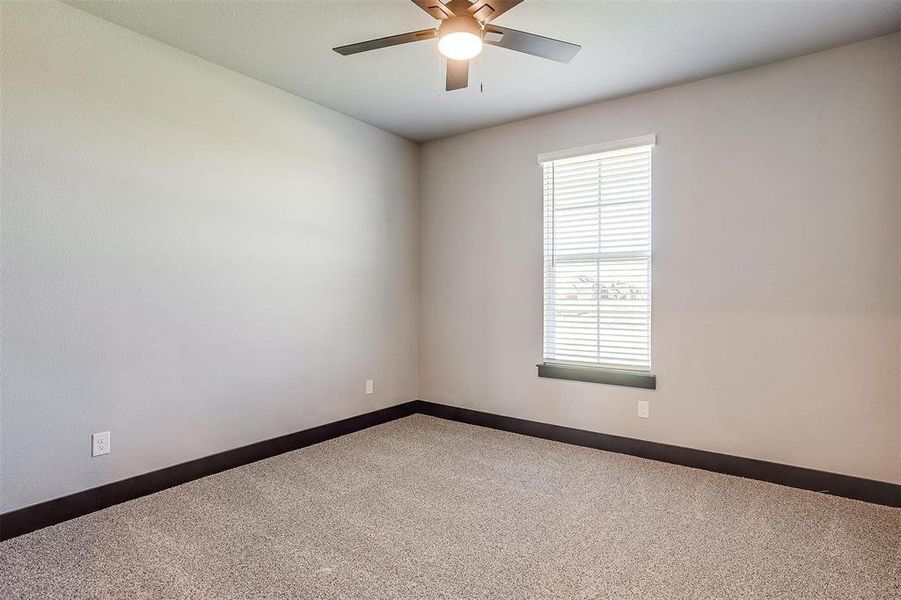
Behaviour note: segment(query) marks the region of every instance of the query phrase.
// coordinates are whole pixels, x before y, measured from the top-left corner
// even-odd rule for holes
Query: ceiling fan
[[[451,0],[447,2],[440,0],[411,0],[416,5],[441,22],[436,28],[395,35],[334,48],[336,52],[345,56],[376,49],[424,40],[438,38],[438,51],[447,58],[446,79],[446,90],[451,91],[467,87],[468,83],[470,59],[482,52],[483,43],[516,51],[564,63],[568,63],[581,49],[579,45],[491,24],[494,19],[524,0]]]

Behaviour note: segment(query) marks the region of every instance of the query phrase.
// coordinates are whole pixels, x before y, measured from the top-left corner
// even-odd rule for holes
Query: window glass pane
[[[651,146],[643,146],[582,158],[576,157],[544,164],[545,231],[544,357],[546,361],[588,365],[645,372],[650,372],[651,264]]]

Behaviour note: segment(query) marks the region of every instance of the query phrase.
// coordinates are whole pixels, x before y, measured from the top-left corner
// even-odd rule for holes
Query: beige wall
[[[901,483],[901,74],[901,33],[799,59],[432,142],[423,147],[421,161],[420,397],[426,400],[563,425]],[[535,365],[541,359],[542,203],[538,153],[646,134],[659,136],[654,156],[653,362],[659,385],[656,391],[537,378]],[[651,419],[636,418],[636,400],[651,400]]]
[[[416,398],[416,288],[418,152],[416,145],[61,4],[3,2],[2,9],[2,402],[0,406],[0,510],[8,510],[235,447]],[[90,458],[90,434],[110,429],[112,454]],[[363,395],[365,378],[375,379],[375,395]]]

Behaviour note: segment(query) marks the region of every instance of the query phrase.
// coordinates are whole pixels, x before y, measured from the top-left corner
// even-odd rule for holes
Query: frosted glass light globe
[[[479,54],[482,50],[482,40],[478,35],[465,31],[458,31],[441,36],[438,44],[439,52],[446,57],[453,60],[465,60],[470,59]]]

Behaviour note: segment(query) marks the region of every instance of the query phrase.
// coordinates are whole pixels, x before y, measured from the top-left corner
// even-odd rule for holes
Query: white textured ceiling
[[[490,46],[484,53],[484,93],[480,93],[478,62],[470,75],[470,89],[440,94],[436,41],[431,40],[344,57],[332,52],[331,47],[429,27],[437,23],[409,0],[297,0],[293,1],[203,0],[166,2],[157,0],[64,0],[78,8],[297,95],[415,141],[423,141],[548,112],[742,69],[891,33],[901,28],[901,0],[677,1],[609,0],[527,0],[498,18],[495,23],[581,44],[583,49],[570,64],[560,64]]]

